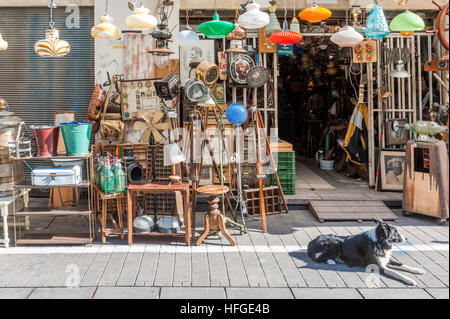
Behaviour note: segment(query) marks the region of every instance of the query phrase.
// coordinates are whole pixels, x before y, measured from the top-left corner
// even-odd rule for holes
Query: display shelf
[[[55,217],[78,216],[89,216],[92,212],[86,207],[78,207],[58,208],[52,209],[48,207],[28,207],[21,211],[14,214],[17,216],[50,216]]]
[[[31,189],[41,189],[60,188],[76,188],[74,187],[81,188],[86,188],[90,186],[90,181],[89,183],[86,179],[84,182],[83,180],[80,184],[62,185],[33,185],[30,183],[15,184],[13,187],[17,189],[24,189],[22,188]]]
[[[13,157],[11,155],[10,159],[15,160],[28,160],[26,161],[35,160],[44,160],[61,159],[65,160],[64,159],[68,160],[69,159],[76,160],[87,159],[91,157],[93,153],[89,153],[89,154],[82,156],[65,156],[61,155],[48,157],[39,157],[35,156],[29,157],[19,157],[21,158]]]
[[[16,240],[16,245],[34,245],[57,244],[92,244],[93,238],[87,233],[67,233],[63,234],[59,233],[29,233]]]

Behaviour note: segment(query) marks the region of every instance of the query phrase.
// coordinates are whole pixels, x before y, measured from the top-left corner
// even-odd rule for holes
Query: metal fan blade
[[[164,139],[165,141],[165,137],[156,129],[153,129],[151,132],[156,143],[161,143]]]
[[[153,113],[153,118],[151,122],[152,124],[156,124],[163,118],[164,114],[161,110],[158,110]]]
[[[149,126],[146,122],[140,121],[136,121],[133,126],[133,129],[136,130],[140,130],[148,128]]]
[[[151,120],[153,116],[153,111],[142,111],[140,112],[139,113],[140,117],[148,124],[152,123],[151,122]]]
[[[147,143],[149,140],[151,132],[152,132],[151,129],[148,129],[141,135],[140,140],[142,142]]]
[[[162,123],[158,123],[154,125],[154,128],[159,129],[157,130],[164,131],[169,130],[170,126],[170,123],[168,122],[164,122]]]

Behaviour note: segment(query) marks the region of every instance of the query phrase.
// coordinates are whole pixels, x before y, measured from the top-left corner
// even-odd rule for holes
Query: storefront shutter
[[[53,125],[54,112],[75,111],[77,120],[84,120],[92,92],[94,77],[94,41],[89,32],[94,20],[94,12],[93,7],[80,7],[80,19],[79,28],[69,29],[66,25],[66,18],[72,12],[66,13],[66,7],[59,7],[52,12],[55,26],[60,32],[60,38],[69,42],[71,46],[71,53],[65,57],[53,58],[46,58],[38,56],[34,51],[34,43],[45,37],[45,31],[48,27],[49,19],[49,10],[45,7],[0,7],[0,31],[9,45],[8,51],[0,51],[0,95],[8,101],[11,111],[25,120],[27,126],[34,125]]]

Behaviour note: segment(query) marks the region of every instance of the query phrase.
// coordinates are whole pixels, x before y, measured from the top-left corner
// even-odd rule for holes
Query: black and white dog
[[[379,267],[380,272],[385,274],[412,286],[416,286],[417,282],[392,269],[396,269],[419,275],[425,274],[423,270],[410,267],[396,261],[391,258],[391,252],[394,244],[404,243],[406,240],[397,230],[394,226],[389,225],[381,220],[373,218],[377,224],[376,228],[361,234],[353,236],[322,235],[311,241],[308,245],[308,254],[310,258],[316,262],[321,262],[333,265],[337,262],[346,264],[350,267],[366,267],[370,265],[375,265]]]

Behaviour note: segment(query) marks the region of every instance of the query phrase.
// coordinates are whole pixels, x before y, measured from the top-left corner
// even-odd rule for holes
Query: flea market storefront
[[[229,1],[230,5],[182,1],[95,1],[93,5],[57,7],[59,1],[51,1],[48,7],[1,7],[0,44],[1,147],[1,192],[5,245],[14,237],[14,245],[49,244],[91,244],[97,235],[105,243],[111,235],[126,240],[131,246],[134,237],[170,236],[184,238],[186,245],[201,244],[208,233],[221,231],[233,246],[235,240],[228,235],[227,227],[236,227],[246,233],[245,218],[260,219],[262,231],[267,231],[270,215],[288,212],[288,199],[296,197],[298,175],[321,170],[320,176],[342,176],[367,180],[369,186],[382,191],[405,191],[404,210],[430,215],[442,220],[448,218],[448,181],[439,165],[448,165],[448,161],[436,161],[429,155],[446,153],[445,135],[446,114],[441,106],[447,101],[448,66],[443,66],[447,47],[440,41],[441,21],[438,8],[426,7],[414,13],[399,5],[369,5],[355,1],[339,2],[273,1],[263,6],[253,1]],[[426,194],[432,200],[424,207],[407,198],[410,193],[405,176],[410,156],[422,158],[420,174],[434,172],[439,187]],[[56,218],[79,218],[74,228],[55,233],[33,232],[33,219]],[[205,228],[199,233],[195,230],[197,203],[208,203]],[[408,142],[413,136],[410,130],[418,136],[420,155],[411,155]],[[439,33],[426,33],[437,25]],[[47,208],[29,204],[36,200]],[[8,224],[14,228],[13,234],[8,233]]]

